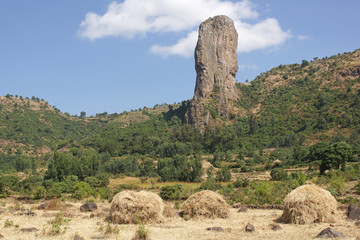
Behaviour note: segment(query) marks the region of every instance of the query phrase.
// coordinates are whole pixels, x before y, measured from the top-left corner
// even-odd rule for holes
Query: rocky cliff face
[[[235,83],[235,77],[238,70],[237,57],[237,50],[238,36],[232,20],[226,16],[216,16],[205,21],[200,25],[197,45],[195,51],[195,67],[197,75],[194,96],[191,101],[190,106],[185,116],[185,121],[198,127],[202,128],[212,122],[216,122],[216,118],[220,116],[226,118],[228,117],[231,105],[231,100],[238,99],[238,92]]]

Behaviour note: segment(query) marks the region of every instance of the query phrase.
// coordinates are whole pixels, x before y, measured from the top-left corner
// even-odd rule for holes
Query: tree
[[[226,182],[231,181],[231,177],[232,177],[229,167],[225,166],[220,169],[222,170],[217,171],[216,175],[215,180],[219,182],[222,181]]]
[[[293,152],[292,154],[294,159],[296,163],[298,163],[304,159],[307,155],[307,151],[306,147],[303,147],[299,144],[292,148]]]
[[[306,158],[309,162],[318,161],[324,159],[324,154],[325,150],[329,145],[328,143],[324,142],[319,142],[309,147],[309,153]]]
[[[71,163],[73,160],[72,155],[68,153],[59,153],[55,151],[53,157],[49,163],[48,168],[48,169],[45,173],[45,179],[53,179],[58,181],[62,181],[66,176],[70,175],[71,169]]]
[[[286,180],[288,176],[287,172],[284,169],[280,168],[276,168],[272,169],[270,176],[271,174],[271,180],[280,181]]]
[[[80,118],[85,118],[86,116],[86,112],[82,111],[80,114]]]
[[[309,62],[306,60],[302,60],[301,68],[302,67],[304,67],[309,65]]]
[[[202,171],[202,159],[200,155],[197,155],[193,157],[190,157],[191,168],[190,181],[193,182],[201,181]]]
[[[0,179],[0,195],[5,196],[5,197],[9,194],[11,190],[17,190],[19,184],[19,180],[15,176],[11,176],[7,175],[9,176],[1,176]]]
[[[157,175],[156,172],[154,161],[151,159],[146,159],[140,163],[140,176],[147,177],[155,177]]]
[[[249,129],[250,134],[254,134],[256,130],[257,126],[257,118],[255,114],[251,114],[248,118],[249,125],[250,131]]]
[[[324,153],[324,157],[320,165],[320,174],[324,174],[326,170],[329,170],[333,168],[339,169],[340,168],[340,166],[343,171],[347,161],[348,162],[352,157],[353,155],[353,150],[351,146],[344,142],[337,142],[330,145],[325,149]]]

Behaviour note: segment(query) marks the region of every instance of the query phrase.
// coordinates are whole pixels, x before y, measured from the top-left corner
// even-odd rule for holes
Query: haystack
[[[326,222],[327,223],[332,223],[336,221],[337,217],[337,203],[336,199],[332,196],[330,192],[323,189],[312,184],[307,184],[309,185],[304,185],[297,188],[288,194],[284,200],[284,204],[283,213],[281,218],[284,222],[289,223],[301,224],[316,223]]]
[[[138,223],[138,217],[142,223],[154,223],[161,222],[163,218],[162,214],[164,206],[163,201],[157,194],[150,192],[143,191],[139,192],[127,191],[123,191],[115,195],[111,203],[111,208],[109,218],[113,223],[124,224],[134,224]]]
[[[192,195],[183,203],[182,208],[183,213],[191,217],[214,218],[228,218],[230,214],[230,207],[225,201],[221,195],[212,191],[206,190],[199,192]]]

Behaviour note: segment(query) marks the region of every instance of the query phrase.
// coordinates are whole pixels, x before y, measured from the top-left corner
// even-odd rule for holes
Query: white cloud
[[[150,32],[176,32],[191,29],[196,26],[201,22],[214,15],[224,14],[230,17],[242,19],[247,18],[256,18],[258,14],[252,10],[252,4],[248,1],[233,3],[229,1],[211,0],[126,0],[121,3],[113,2],[109,5],[107,12],[103,15],[99,15],[91,12],[86,14],[85,19],[80,25],[80,31],[81,36],[94,40],[95,39],[110,36],[122,36],[128,38],[133,38],[138,34],[142,34]]]
[[[276,19],[272,18],[269,18],[253,25],[249,24],[239,21],[235,21],[235,25],[239,36],[238,39],[238,52],[246,52],[278,45],[284,43],[287,39],[291,37],[290,32],[284,32],[281,28]]]
[[[298,39],[303,41],[306,40],[310,39],[310,37],[305,35],[298,35],[297,37]]]
[[[254,10],[254,6],[249,0],[245,0],[241,2],[232,2],[228,0],[124,0],[122,3],[112,2],[109,6],[105,14],[101,15],[91,12],[86,14],[85,19],[80,25],[79,34],[83,37],[93,40],[110,36],[119,36],[130,39],[140,35],[151,33],[182,32],[183,31],[189,32],[187,37],[181,38],[176,44],[169,46],[153,45],[150,52],[166,57],[170,55],[177,55],[189,57],[193,54],[197,39],[197,34],[195,30],[201,22],[212,16],[224,14],[228,16],[234,20],[236,28],[239,34],[239,52],[246,52],[258,49],[274,46],[282,43],[291,36],[289,32],[284,32],[276,19],[269,18],[262,21],[258,21],[254,24],[245,23],[244,20],[249,19],[257,20],[259,14]]]
[[[150,50],[151,52],[159,55],[166,58],[170,55],[179,55],[185,57],[190,57],[193,55],[198,36],[198,32],[196,31],[191,31],[193,32],[189,33],[187,37],[183,38],[182,38],[175,44],[171,46],[166,46],[156,45],[152,46]]]

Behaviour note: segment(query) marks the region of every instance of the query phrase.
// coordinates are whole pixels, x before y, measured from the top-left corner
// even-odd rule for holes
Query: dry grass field
[[[34,239],[66,239],[73,240],[76,234],[86,239],[131,239],[134,235],[139,226],[134,224],[122,225],[109,224],[106,220],[110,207],[110,203],[97,203],[98,207],[97,211],[92,213],[88,212],[85,213],[80,211],[81,202],[66,202],[67,206],[63,210],[39,210],[38,207],[42,202],[21,202],[12,198],[9,198],[1,201],[0,228],[0,234],[4,236],[3,239],[19,240]],[[176,211],[167,207],[167,215],[162,223],[145,225],[151,240],[180,240],[191,239],[195,240],[236,239],[287,239],[296,240],[313,239],[322,230],[330,226],[329,223],[302,225],[278,223],[278,219],[282,215],[282,210],[252,210],[250,209],[246,212],[239,212],[234,208],[231,209],[230,217],[226,219],[194,219],[186,220],[173,213]],[[360,235],[360,226],[356,226],[354,221],[346,220],[345,211],[341,211],[341,218],[330,227],[342,232],[348,239],[356,240]],[[244,231],[247,223],[252,223],[255,227],[255,232],[249,233]],[[64,218],[59,221],[59,226],[51,222],[63,211]],[[207,231],[211,227],[219,227],[223,228],[223,232]],[[282,229],[277,231],[271,230],[271,224],[279,224]],[[24,232],[24,229],[37,228],[32,232]],[[173,203],[167,203],[168,206],[173,206]],[[34,216],[28,215],[32,211]]]

